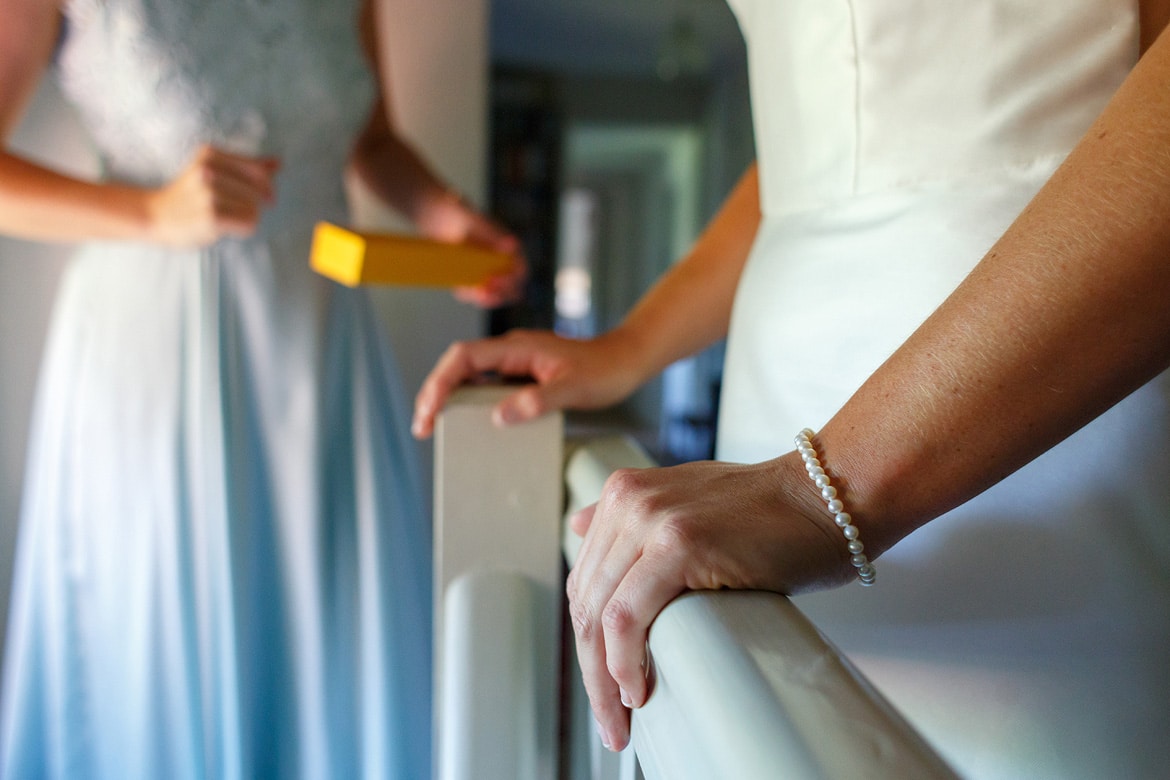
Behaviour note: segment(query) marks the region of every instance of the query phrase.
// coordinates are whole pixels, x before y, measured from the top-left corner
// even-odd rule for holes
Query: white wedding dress
[[[731,0],[748,43],[764,219],[737,295],[729,339],[719,430],[719,456],[732,461],[757,462],[787,451],[797,430],[823,424],[978,262],[1077,141],[1137,60],[1137,7],[1133,0],[855,0]],[[1170,492],[1170,391],[1163,375],[1000,485],[921,529],[878,560],[876,587],[852,586],[794,599],[964,776],[974,778],[1165,778],[1170,762]]]
[[[170,181],[202,142],[281,160],[275,201],[251,239],[220,241],[204,251],[173,251],[141,243],[94,243],[81,248],[63,278],[50,332],[33,425],[6,661],[0,742],[0,776],[7,778],[424,778],[430,776],[430,534],[400,381],[366,294],[317,278],[307,267],[310,235],[316,220],[347,220],[342,173],[353,137],[372,107],[373,83],[357,39],[358,0],[68,0],[55,66],[61,87],[90,133],[108,178],[150,186]]]

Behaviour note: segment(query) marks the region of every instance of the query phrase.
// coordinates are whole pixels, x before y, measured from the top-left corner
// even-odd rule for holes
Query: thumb
[[[504,426],[531,421],[549,412],[565,408],[565,390],[564,383],[551,381],[545,385],[531,384],[503,399],[497,406],[493,413],[493,421],[496,425]]]

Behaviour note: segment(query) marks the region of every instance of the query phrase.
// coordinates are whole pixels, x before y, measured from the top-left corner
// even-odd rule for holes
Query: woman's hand
[[[685,590],[759,589],[786,594],[848,582],[854,573],[844,541],[797,455],[793,453],[755,466],[702,461],[669,468],[617,471],[609,478],[598,503],[575,514],[570,523],[585,539],[567,581],[570,614],[584,681],[603,742],[612,750],[622,750],[629,741],[629,709],[643,706],[651,691],[646,645],[650,625],[665,606]]]
[[[515,330],[499,337],[452,344],[440,358],[423,383],[416,397],[412,430],[417,438],[427,438],[433,433],[434,419],[456,387],[490,373],[511,377],[528,377],[534,381],[501,401],[493,412],[495,422],[502,425],[527,421],[557,409],[598,409],[617,403],[631,393],[644,379],[632,349],[621,337],[611,334],[588,341],[572,340],[544,331]]]
[[[457,300],[484,308],[492,308],[516,301],[520,298],[527,275],[527,265],[523,257],[519,240],[499,225],[468,204],[455,193],[447,191],[420,209],[416,224],[421,233],[430,238],[451,243],[467,243],[510,255],[513,261],[509,271],[493,277],[481,285],[458,287],[452,292]]]
[[[152,238],[169,246],[187,248],[207,246],[224,237],[247,237],[255,231],[263,208],[274,199],[273,178],[279,167],[279,162],[272,158],[255,158],[236,155],[206,144],[198,149],[184,170],[169,184],[151,193],[148,197]]]

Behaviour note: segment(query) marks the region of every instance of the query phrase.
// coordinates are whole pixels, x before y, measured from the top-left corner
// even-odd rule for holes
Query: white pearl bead
[[[842,529],[843,534],[847,541],[851,564],[856,568],[859,580],[866,587],[873,585],[876,578],[876,570],[863,552],[864,546],[858,538],[860,533],[856,526],[852,525],[851,515],[844,511],[844,504],[838,497],[838,490],[833,486],[820,461],[811,440],[815,434],[811,429],[805,428],[798,433],[794,439],[797,450],[801,457],[807,472],[820,491],[830,513],[834,515],[835,524]]]

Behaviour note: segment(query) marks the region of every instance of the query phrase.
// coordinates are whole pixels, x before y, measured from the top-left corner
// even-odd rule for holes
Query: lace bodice
[[[349,141],[369,111],[372,81],[357,38],[357,0],[68,0],[65,35],[56,60],[59,82],[89,131],[110,177],[145,184],[162,184],[180,170],[200,143],[214,143],[241,153],[280,156],[285,180],[310,169],[337,177],[349,148]]]

